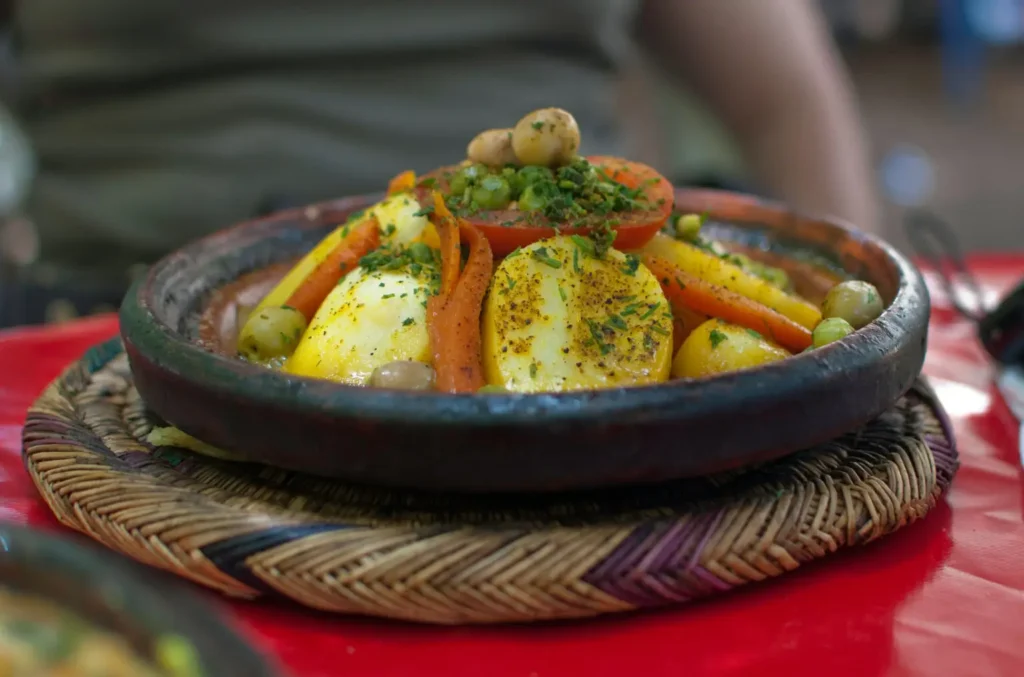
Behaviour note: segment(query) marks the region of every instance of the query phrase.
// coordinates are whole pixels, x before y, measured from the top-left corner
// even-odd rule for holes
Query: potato
[[[482,339],[485,376],[489,384],[514,392],[550,392],[643,385],[665,381],[669,374],[672,349],[672,316],[658,281],[638,260],[611,249],[602,260],[588,254],[589,239],[559,236],[533,244],[506,258],[497,268],[485,304],[482,322]]]
[[[316,314],[284,367],[285,371],[293,374],[326,379],[353,385],[366,385],[376,368],[395,361],[412,360],[428,364],[432,361],[424,306],[429,294],[429,266],[424,266],[419,276],[408,270],[366,272],[362,267],[355,268],[331,292]]]
[[[490,129],[480,133],[469,144],[467,150],[467,156],[470,161],[492,167],[503,167],[507,165],[517,165],[518,161],[512,147],[512,129]]]
[[[514,152],[521,165],[556,166],[569,163],[579,152],[580,142],[580,133],[578,125],[574,117],[566,111],[558,108],[548,108],[531,112],[522,118],[514,127],[511,143]]]
[[[376,216],[381,228],[381,243],[407,244],[424,238],[426,229],[429,224],[428,217],[416,214],[422,209],[417,200],[408,194],[400,194],[388,198],[367,209],[361,218],[339,226],[325,237],[293,267],[268,295],[263,298],[255,310],[261,310],[268,307],[284,305],[299,286],[322,261],[327,258],[343,239],[347,231],[346,225],[353,226],[372,216]]]
[[[789,357],[790,353],[751,330],[716,319],[712,319],[702,324],[690,334],[678,351],[672,364],[672,376],[678,378],[698,378],[755,367]]]
[[[693,275],[747,297],[780,313],[808,329],[813,329],[821,319],[821,313],[814,305],[798,297],[788,294],[772,284],[713,254],[687,243],[679,241],[667,235],[659,233],[647,243],[641,251],[659,257]]]

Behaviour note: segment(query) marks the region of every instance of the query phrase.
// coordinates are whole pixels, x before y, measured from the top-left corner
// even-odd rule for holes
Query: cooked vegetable
[[[871,284],[863,281],[855,280],[842,282],[834,286],[827,295],[822,306],[822,315],[827,318],[841,318],[845,320],[855,329],[859,329],[867,325],[882,314],[884,307],[879,291]]]
[[[789,357],[790,353],[767,340],[755,331],[719,320],[714,319],[706,322],[693,331],[683,344],[673,361],[672,376],[679,378],[698,378],[755,367]]]
[[[375,217],[372,217],[350,231],[337,246],[309,275],[290,296],[286,305],[296,309],[306,318],[312,318],[327,296],[347,272],[356,267],[360,258],[377,248],[380,243],[380,227]]]
[[[194,646],[186,639],[177,635],[166,635],[158,639],[154,651],[157,662],[169,677],[194,677],[201,674],[200,660]]]
[[[331,380],[352,385],[365,385],[376,368],[395,361],[408,360],[430,363],[431,354],[425,305],[439,282],[436,264],[423,265],[414,261],[406,248],[397,248],[375,252],[363,259],[361,265],[346,276],[342,283],[333,289],[316,314],[284,367],[285,372]]]
[[[467,157],[470,161],[493,167],[500,167],[519,164],[517,157],[512,146],[513,129],[491,129],[480,133],[469,144],[467,150]]]
[[[438,389],[444,392],[459,393],[476,391],[485,384],[481,362],[480,313],[493,270],[493,257],[488,242],[478,230],[464,221],[455,219],[447,208],[440,194],[435,192],[433,222],[441,240],[442,272],[440,293],[428,300],[429,332]],[[461,253],[460,243],[464,239],[469,246],[469,255],[464,269],[460,273]]]
[[[554,166],[566,164],[577,155],[580,145],[580,130],[574,117],[566,111],[558,108],[547,108],[534,111],[523,117],[515,126],[512,133],[511,144],[516,157],[523,165]]]
[[[389,183],[387,193],[390,197],[396,195],[410,191],[415,187],[416,181],[415,171],[407,170],[394,177]]]
[[[594,235],[599,247],[605,248],[613,243],[620,251],[642,247],[665,223],[671,212],[673,193],[670,183],[650,167],[620,159],[604,157],[579,158],[555,171],[540,167],[506,168],[499,173],[490,173],[481,165],[440,169],[427,175],[428,183],[447,196],[446,203],[458,216],[479,229],[488,240],[495,255],[506,255],[518,248],[558,234]],[[474,200],[474,188],[489,176],[500,176],[508,183],[517,208],[485,209]],[[427,201],[431,188],[418,188],[420,199]]]
[[[285,305],[296,290],[309,276],[337,247],[352,230],[371,218],[375,218],[380,225],[381,241],[385,243],[406,245],[427,235],[425,230],[429,223],[425,215],[421,214],[421,205],[408,193],[388,198],[363,212],[352,216],[349,222],[338,227],[322,240],[292,268],[278,284],[257,306],[257,310],[268,307]]]
[[[681,214],[675,224],[675,231],[678,238],[692,242],[697,241],[702,227],[704,219],[699,214]]]
[[[367,384],[374,387],[407,390],[429,390],[434,387],[435,377],[434,370],[430,365],[415,361],[403,360],[388,363],[375,368]]]
[[[665,260],[650,254],[644,254],[643,261],[661,283],[666,296],[674,307],[683,307],[757,331],[773,341],[794,352],[802,350],[812,344],[811,332],[783,315],[759,303],[725,288],[715,285],[672,265]]]
[[[842,339],[854,332],[854,328],[845,320],[841,318],[836,317],[823,319],[813,331],[813,347],[818,348],[828,344]]]
[[[484,178],[472,189],[471,200],[482,209],[502,209],[508,206],[511,201],[511,187],[506,179],[500,176],[491,175]]]
[[[247,359],[257,362],[268,362],[287,357],[295,348],[307,325],[304,315],[294,308],[288,306],[266,307],[251,314],[240,332],[238,342],[238,352]]]
[[[595,257],[592,245],[587,238],[560,236],[532,244],[502,261],[495,274],[483,315],[484,365],[488,383],[516,392],[544,392],[631,386],[662,382],[668,377],[672,351],[672,316],[657,280],[634,258],[610,249],[603,258]]]
[[[778,312],[809,330],[821,320],[821,312],[811,304],[795,296],[788,294],[772,284],[713,254],[690,244],[676,240],[659,232],[641,250],[644,256],[651,255],[663,259],[675,267],[711,284],[719,286],[746,297]]]

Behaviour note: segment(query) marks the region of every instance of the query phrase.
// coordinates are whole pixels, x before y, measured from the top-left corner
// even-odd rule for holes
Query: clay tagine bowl
[[[124,639],[140,658],[151,659],[158,639],[172,635],[184,639],[194,651],[203,675],[210,677],[272,677],[281,674],[231,628],[219,619],[214,609],[190,590],[168,575],[148,569],[128,559],[75,539],[59,537],[22,526],[0,523],[0,586],[29,601],[43,600],[62,612],[70,612],[97,630],[112,633]]]
[[[759,368],[701,380],[672,382],[650,387],[556,394],[456,395],[363,388],[286,375],[246,363],[231,355],[240,308],[256,303],[293,261],[351,213],[375,202],[378,196],[353,198],[281,213],[213,234],[162,259],[129,291],[121,310],[121,331],[138,391],[154,413],[193,436],[256,462],[360,483],[457,491],[551,491],[650,482],[706,474],[775,458],[836,437],[882,413],[908,389],[923,364],[929,311],[928,293],[918,270],[889,244],[834,220],[802,216],[757,198],[715,191],[680,190],[676,198],[679,209],[710,214],[710,234],[757,258],[785,266],[802,294],[817,302],[834,281],[829,268],[874,283],[889,306],[877,321],[837,343]]]

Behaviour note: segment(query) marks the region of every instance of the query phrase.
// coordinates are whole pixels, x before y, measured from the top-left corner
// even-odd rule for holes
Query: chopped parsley
[[[709,334],[709,338],[712,348],[715,349],[723,342],[728,338],[726,334],[721,331],[717,329],[712,329]]]
[[[562,268],[562,263],[560,260],[553,258],[549,253],[546,247],[540,247],[533,250],[531,254],[532,258],[552,268]]]
[[[404,319],[402,325],[405,326],[409,326],[415,323],[415,319],[411,317]]]

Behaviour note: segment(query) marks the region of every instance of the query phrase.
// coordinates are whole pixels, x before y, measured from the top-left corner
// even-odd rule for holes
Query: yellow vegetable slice
[[[551,392],[642,385],[667,381],[671,365],[672,341],[672,314],[657,279],[635,258],[612,249],[601,259],[594,258],[587,248],[588,238],[560,236],[535,243],[505,258],[495,273],[484,308],[482,332],[484,371],[489,384],[517,392]]]
[[[643,247],[642,253],[656,256],[697,277],[751,299],[774,310],[811,331],[822,318],[818,308],[808,302],[787,293],[766,281],[713,254],[659,232]]]
[[[373,216],[377,218],[381,228],[381,244],[392,244],[405,245],[423,239],[429,222],[426,216],[419,214],[421,207],[418,201],[408,192],[390,197],[368,208],[360,219],[340,226],[326,236],[292,268],[261,302],[256,309],[260,310],[266,307],[284,305],[299,286],[340,243],[348,229]]]
[[[685,340],[677,353],[672,366],[672,376],[678,378],[698,378],[755,367],[789,357],[790,353],[767,340],[757,332],[716,319],[712,319],[700,325]]]

